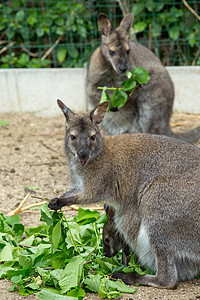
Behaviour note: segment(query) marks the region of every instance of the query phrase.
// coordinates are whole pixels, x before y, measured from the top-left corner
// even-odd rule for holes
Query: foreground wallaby
[[[111,257],[115,256],[122,248],[122,262],[124,265],[128,265],[130,258],[129,246],[126,244],[124,240],[120,234],[116,229],[114,223],[114,219],[115,211],[113,207],[106,204],[105,203],[104,208],[108,219],[105,223],[103,229],[103,254],[107,257]]]
[[[49,204],[49,208],[57,210],[66,205],[74,203],[89,203],[103,201],[115,208],[114,224],[117,230],[129,246],[135,253],[141,263],[156,273],[156,275],[137,276],[133,273],[126,274],[122,273],[115,273],[112,277],[119,278],[129,284],[139,283],[152,286],[170,288],[174,288],[179,281],[194,278],[200,270],[200,149],[192,145],[180,140],[164,136],[145,134],[129,134],[109,136],[102,136],[98,126],[102,121],[107,109],[108,101],[98,105],[88,114],[75,114],[58,99],[58,104],[65,116],[66,122],[65,152],[71,175],[72,182],[74,187],[60,197],[52,199]]]
[[[169,121],[171,116],[174,98],[174,87],[171,79],[167,71],[156,56],[148,49],[139,43],[130,40],[129,34],[133,21],[133,14],[129,13],[122,20],[119,27],[114,30],[111,22],[106,15],[100,14],[98,20],[98,27],[101,32],[102,41],[101,46],[96,49],[91,58],[87,74],[86,91],[90,109],[94,108],[98,104],[101,97],[102,90],[96,88],[104,86],[111,87],[119,87],[122,82],[128,78],[125,75],[127,70],[131,71],[136,67],[142,67],[147,70],[150,76],[150,80],[146,84],[136,88],[135,92],[130,97],[129,95],[126,105],[118,110],[114,107],[107,115],[102,124],[104,132],[109,135],[127,133],[136,133],[140,132],[162,134],[173,136],[169,125]],[[180,138],[192,142],[197,141],[200,137],[200,126],[196,129],[176,136]],[[112,91],[105,91],[112,95]]]

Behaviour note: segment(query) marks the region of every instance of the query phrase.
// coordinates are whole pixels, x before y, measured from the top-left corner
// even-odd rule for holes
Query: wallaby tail
[[[200,126],[197,127],[186,132],[178,133],[176,133],[172,132],[172,137],[174,137],[185,141],[191,143],[196,143],[200,138]]]

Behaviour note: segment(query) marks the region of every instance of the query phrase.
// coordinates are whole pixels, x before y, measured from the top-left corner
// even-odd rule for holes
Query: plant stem
[[[70,233],[71,239],[73,240],[74,244],[74,245],[76,249],[79,254],[80,255],[81,255],[79,250],[73,237],[69,224],[61,208],[60,211],[62,214],[62,216],[66,223]]]
[[[91,253],[98,247],[99,247],[99,240],[96,227],[96,225],[94,222],[93,226],[94,224],[94,229],[97,241],[94,249]],[[100,249],[98,249],[98,253],[102,252],[100,250]]]
[[[118,89],[119,90],[123,90],[123,88],[107,87],[106,88],[106,89],[104,88],[106,87],[97,87],[97,89],[102,89],[103,91],[103,89],[108,90],[114,90]]]

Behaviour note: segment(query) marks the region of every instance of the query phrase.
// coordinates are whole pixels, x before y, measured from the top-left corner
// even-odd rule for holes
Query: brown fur
[[[117,230],[128,245],[136,254],[141,264],[150,268],[156,275],[146,275],[138,278],[135,274],[114,274],[113,276],[120,278],[129,284],[138,283],[157,287],[174,288],[179,281],[195,278],[200,269],[200,149],[183,141],[164,136],[144,134],[130,134],[111,136],[104,136],[100,133],[98,125],[103,119],[108,105],[107,101],[98,105],[87,115],[74,114],[59,100],[58,103],[66,118],[66,133],[65,142],[66,158],[70,169],[72,182],[75,187],[60,197],[51,200],[49,207],[53,209],[58,209],[65,205],[69,205],[73,203],[90,203],[104,201],[115,208],[114,224]]]
[[[102,124],[103,129],[105,133],[110,135],[126,133],[136,133],[140,132],[156,134],[162,134],[171,136],[175,136],[172,132],[169,123],[172,112],[174,97],[174,87],[171,79],[167,71],[156,56],[147,48],[136,42],[131,41],[129,37],[129,33],[133,20],[133,16],[130,12],[122,20],[119,26],[114,30],[111,22],[106,15],[100,14],[98,20],[98,24],[101,35],[102,42],[100,47],[95,50],[91,57],[87,75],[86,89],[90,109],[94,108],[99,102],[102,91],[96,88],[105,86],[110,87],[119,87],[122,82],[128,78],[124,75],[127,70],[131,71],[136,67],[142,67],[147,70],[150,76],[150,80],[145,84],[138,87],[132,95],[128,97],[128,100],[125,106],[116,111],[116,109],[108,113]],[[194,130],[176,136],[176,137],[192,142],[197,141],[200,137],[200,126]],[[107,91],[112,98],[113,91]]]

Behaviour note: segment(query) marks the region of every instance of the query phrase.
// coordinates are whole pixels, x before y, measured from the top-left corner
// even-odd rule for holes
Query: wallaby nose
[[[77,154],[80,159],[84,159],[88,157],[89,155],[89,150],[88,149],[84,149],[82,148],[78,150],[77,153]]]
[[[121,73],[125,73],[127,70],[127,66],[124,64],[123,64],[119,66],[119,69]]]

